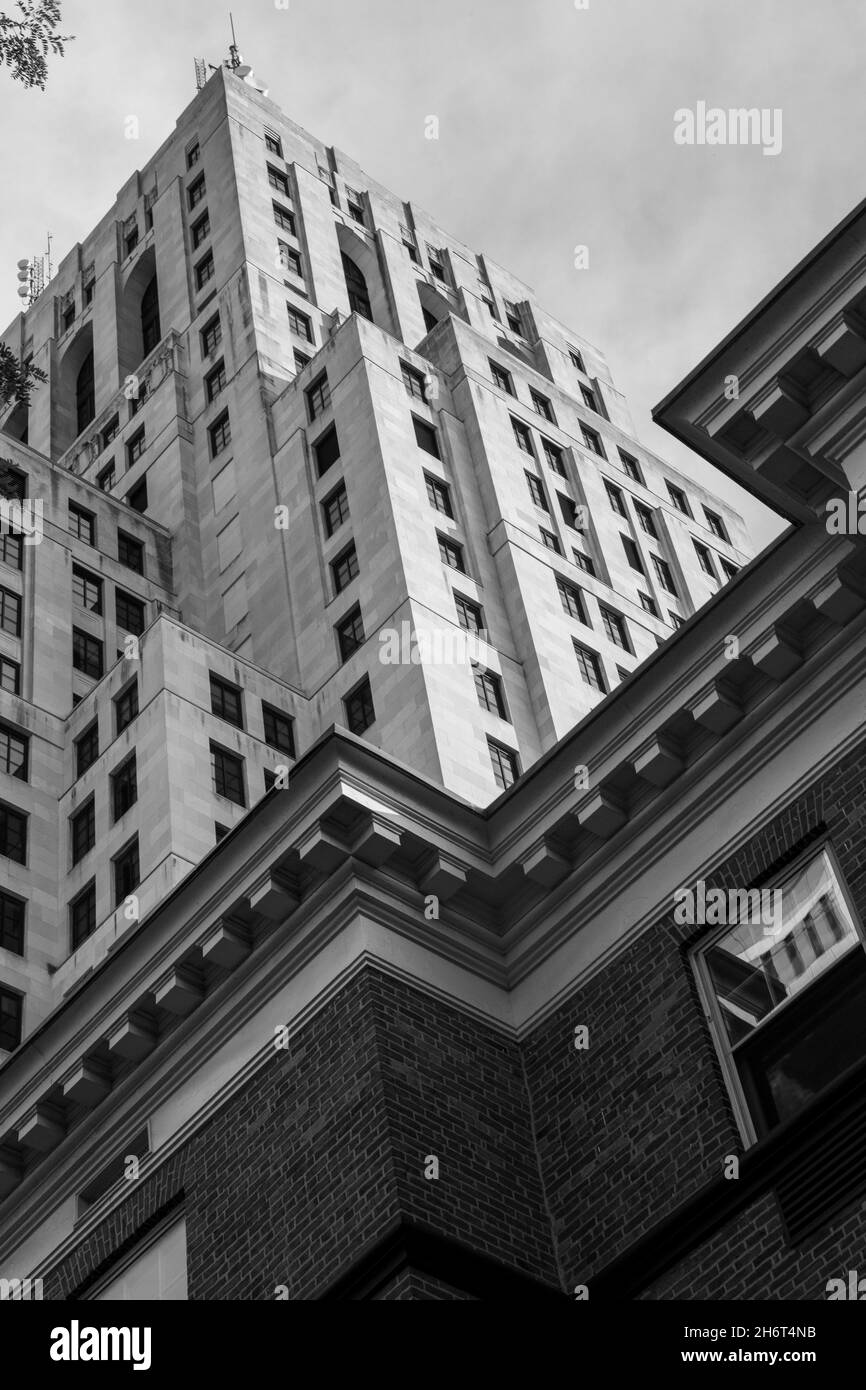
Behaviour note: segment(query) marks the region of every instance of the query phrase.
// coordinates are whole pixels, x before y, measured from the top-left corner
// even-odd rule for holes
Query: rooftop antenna
[[[242,65],[242,58],[239,52],[236,39],[232,15],[230,11],[230,23],[232,38],[232,42],[230,46],[230,56],[227,65],[230,69],[235,70],[239,69]],[[247,74],[241,74],[242,76]]]

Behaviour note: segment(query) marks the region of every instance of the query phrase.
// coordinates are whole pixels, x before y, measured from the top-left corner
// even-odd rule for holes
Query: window
[[[124,241],[124,255],[129,256],[137,246],[139,241],[139,229],[136,216],[132,215],[124,224],[123,243]]]
[[[483,618],[482,611],[479,605],[461,595],[455,593],[454,598],[459,624],[462,629],[477,635],[481,634],[483,630]]]
[[[148,505],[148,499],[146,478],[143,478],[126,496],[125,501],[130,508],[140,513],[144,513]]]
[[[230,832],[230,827],[224,825],[218,822],[214,822],[215,834],[215,844],[219,844]],[[265,770],[266,774],[266,791],[271,789],[267,784],[267,770]],[[271,785],[275,779],[271,773],[272,778]]]
[[[313,337],[311,325],[309,318],[291,305],[287,305],[287,312],[290,329],[298,336],[303,338],[309,342],[313,342]]]
[[[584,444],[587,449],[603,459],[605,456],[600,436],[596,432],[581,422],[580,428]]]
[[[693,543],[701,569],[711,578],[715,579],[716,575],[709,550],[705,546],[698,542],[693,540]]]
[[[310,421],[314,421],[322,413],[329,408],[331,400],[330,389],[326,372],[322,373],[313,383],[305,393]]]
[[[82,276],[82,283],[83,303],[85,307],[89,306],[93,300],[95,289],[95,265],[92,263],[85,267]]]
[[[97,474],[97,484],[102,492],[109,492],[114,485],[116,480],[116,472],[114,459]]]
[[[450,495],[450,490],[447,484],[425,472],[424,475],[428,499],[432,507],[439,512],[452,519],[454,515]]]
[[[197,250],[210,234],[210,226],[209,213],[206,211],[193,225],[191,229],[192,241],[193,250]]]
[[[239,805],[246,806],[243,760],[211,741],[210,747],[212,778],[215,793]]]
[[[140,636],[144,630],[145,624],[145,603],[120,589],[115,590],[115,609],[117,625],[135,636]]]
[[[94,514],[70,501],[68,507],[69,528],[70,533],[88,545],[95,546],[96,536],[96,519]]]
[[[559,445],[552,442],[542,436],[541,443],[545,459],[552,470],[563,477],[567,477],[564,459],[563,450]]]
[[[137,800],[136,758],[133,753],[110,777],[111,793],[112,815],[113,822],[117,822]]]
[[[283,155],[281,140],[276,134],[266,130],[264,136],[267,151],[282,159]]]
[[[720,562],[724,573],[727,580],[732,579],[735,575],[739,573],[739,568],[735,565],[723,557],[720,557]]]
[[[635,510],[639,523],[641,527],[647,535],[654,539],[658,539],[654,518],[650,509],[640,502],[635,502]]]
[[[543,545],[557,554],[562,555],[562,546],[557,536],[543,528],[540,528],[540,533]]]
[[[21,600],[20,596],[0,586],[0,630],[14,637],[21,637]]]
[[[187,152],[186,160],[188,170],[192,168],[199,163],[200,157],[200,147],[198,142],[195,142]]]
[[[22,1025],[23,996],[0,986],[0,1049],[12,1052],[21,1042]]]
[[[717,1043],[729,1082],[759,1139],[796,1114],[863,1057],[863,1013],[866,1002],[866,964],[862,941],[829,853],[823,850],[776,883],[766,898],[755,889],[738,891],[725,928],[694,958],[714,1018]],[[773,903],[772,931],[767,931],[761,910],[767,900]]]
[[[569,355],[572,363],[576,369],[582,373],[586,374],[585,366],[580,352],[572,348],[569,351]]]
[[[432,426],[412,415],[416,443],[419,447],[437,459],[441,458],[436,431]]]
[[[536,412],[552,423],[556,424],[553,408],[550,400],[530,387],[530,395],[533,407]]]
[[[187,194],[188,206],[191,211],[194,208],[204,199],[205,193],[205,181],[204,174],[200,174],[195,180],[187,189]]]
[[[137,384],[134,394],[129,398],[129,418],[132,419],[139,411],[147,395],[147,385],[145,381],[142,381]]]
[[[293,357],[296,372],[300,373],[308,365],[311,360],[310,356],[296,349],[293,349]]]
[[[623,517],[627,516],[622,492],[613,484],[606,480],[605,487],[612,510],[617,514]]]
[[[473,669],[476,689],[480,706],[485,709],[503,719],[507,718],[503,695],[501,678],[498,674],[477,666]]]
[[[5,656],[0,655],[0,688],[14,695],[20,694],[20,665]],[[5,630],[2,620],[3,612],[3,591],[0,591],[0,627]]]
[[[534,458],[534,450],[532,444],[532,439],[530,430],[524,423],[512,417],[511,419],[515,440],[519,449],[528,454]]]
[[[140,882],[140,868],[138,838],[136,837],[113,861],[113,867],[115,906],[119,906],[127,897],[134,893]]]
[[[127,469],[131,468],[143,455],[146,449],[145,438],[145,430],[142,426],[128,441],[126,445]]]
[[[602,693],[606,691],[599,658],[594,652],[573,640],[573,644],[579,671],[584,682],[588,685]]]
[[[580,531],[583,529],[579,518],[577,509],[572,499],[562,494],[557,491],[556,495],[564,523],[572,529]]]
[[[523,336],[523,328],[519,309],[517,305],[507,300],[503,300],[505,311],[507,325],[510,330],[519,336]]]
[[[222,330],[220,317],[218,313],[203,328],[200,335],[202,356],[207,357],[213,353],[222,340]]]
[[[497,785],[504,789],[514,784],[519,775],[519,766],[516,752],[488,738],[488,746],[494,778]]]
[[[114,699],[115,713],[115,726],[117,736],[132,723],[139,713],[138,685],[136,678]]]
[[[292,718],[263,702],[262,706],[265,742],[271,747],[286,753],[292,758],[296,757],[293,724]]]
[[[563,609],[571,617],[576,619],[585,625],[589,625],[579,589],[558,576],[556,582]]]
[[[267,168],[268,183],[271,187],[284,198],[290,199],[291,195],[289,181],[286,174],[277,169],[268,163]]]
[[[0,854],[23,865],[26,861],[27,835],[27,816],[11,807],[0,804]]]
[[[204,258],[195,266],[195,284],[198,292],[214,277],[214,260],[212,251],[208,251]]]
[[[315,457],[318,475],[320,477],[339,459],[340,455],[338,437],[336,428],[332,425],[325,433],[320,436],[313,445],[313,453]]]
[[[638,596],[644,610],[656,618],[660,617],[657,605],[654,599],[649,595],[639,590]]]
[[[619,665],[617,665],[616,668],[618,677],[620,681],[626,680],[630,674],[626,669]]]
[[[549,513],[549,507],[542,483],[538,478],[528,472],[525,472],[529,492],[534,505]]]
[[[103,642],[80,630],[73,628],[73,667],[92,679],[97,680],[102,677],[104,667],[103,662]]]
[[[677,591],[675,586],[670,568],[667,562],[654,555],[650,558],[652,558],[653,565],[659,584],[669,593],[676,595]]]
[[[414,234],[411,229],[401,223],[400,228],[402,243],[408,254],[410,259],[415,265],[419,265],[419,259]]]
[[[102,581],[88,571],[73,564],[72,573],[72,591],[74,603],[83,608],[98,614],[102,614]]]
[[[489,359],[489,363],[492,379],[497,388],[513,397],[516,395],[513,385],[513,380],[510,372],[493,361]]]
[[[70,817],[70,824],[72,864],[77,864],[93,847],[95,843],[95,802],[92,796],[83,808]]]
[[[344,663],[364,642],[365,636],[360,606],[356,605],[345,618],[340,621],[335,628],[341,660]]]
[[[718,539],[724,542],[728,542],[728,536],[723,522],[720,516],[704,506],[704,511],[709,528]]]
[[[359,573],[359,566],[354,541],[332,562],[331,567],[335,593],[340,594]]]
[[[76,778],[81,777],[95,762],[99,755],[98,721],[95,720],[75,742]]]
[[[672,626],[676,629],[678,629],[684,626],[685,620],[679,615],[673,612],[669,612],[669,618]]]
[[[294,237],[296,236],[296,226],[295,219],[292,213],[273,201],[272,206],[275,223],[282,229],[288,232]]]
[[[620,458],[624,471],[631,480],[639,484],[643,483],[641,472],[637,461],[630,455],[620,449],[619,452]]]
[[[363,205],[361,199],[361,194],[347,186],[346,188],[347,204],[347,210],[355,222],[363,226],[365,222]]]
[[[92,935],[96,928],[96,892],[95,879],[92,879],[86,887],[75,897],[69,907],[71,948],[74,952],[82,942]]]
[[[426,393],[424,376],[414,368],[405,363],[401,362],[401,372],[404,385],[408,395],[422,401],[426,401]]]
[[[461,573],[466,573],[463,547],[458,543],[438,533],[437,536],[440,558],[443,564]]]
[[[119,562],[131,570],[139,574],[144,574],[144,547],[143,543],[124,532],[119,530],[117,537],[117,549]]]
[[[500,321],[500,317],[494,299],[482,295],[482,301],[486,306],[491,317],[496,321]]]
[[[26,782],[28,777],[28,737],[20,734],[13,728],[0,723],[0,772]]]
[[[211,458],[215,458],[228,447],[231,441],[231,430],[228,410],[225,410],[208,430],[210,453]]]
[[[369,678],[365,677],[363,681],[351,692],[345,697],[343,702],[347,726],[352,733],[361,736],[375,721],[375,712]]]
[[[242,690],[238,687],[221,679],[212,673],[210,679],[211,710],[213,714],[236,727],[244,729],[242,698]]]
[[[302,271],[302,261],[299,253],[291,248],[284,242],[278,240],[278,251],[280,263],[283,269],[288,271],[298,278],[303,278]]]
[[[687,499],[685,493],[678,487],[666,480],[666,484],[669,495],[673,504],[676,509],[686,516],[690,516],[691,514]]]
[[[10,531],[4,531],[0,536],[0,561],[15,570],[21,570],[23,548],[21,536]]]
[[[115,415],[102,430],[100,434],[101,448],[104,449],[116,438],[119,428],[119,416]]]
[[[330,538],[349,517],[349,511],[345,484],[341,483],[338,488],[327,497],[322,504],[322,509],[326,535]]]
[[[25,902],[5,892],[0,892],[0,948],[7,950],[19,955],[24,955],[24,936]]]
[[[645,573],[644,566],[637,546],[633,539],[621,534],[621,538],[627,561],[631,568],[642,574]]]
[[[600,611],[605,634],[612,643],[626,651],[631,651],[625,619],[619,614],[605,607],[600,605]]]
[[[596,397],[594,391],[587,386],[581,385],[581,393],[584,404],[591,410],[598,413],[598,406]]]
[[[223,359],[207,374],[205,381],[207,402],[212,403],[221,393],[225,388],[227,382],[224,360]]]

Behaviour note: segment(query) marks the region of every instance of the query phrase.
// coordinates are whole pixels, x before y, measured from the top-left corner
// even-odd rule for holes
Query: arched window
[[[81,433],[94,419],[95,410],[94,359],[92,349],[84,359],[77,376],[76,387],[77,433]]]
[[[160,340],[160,324],[158,290],[157,279],[154,274],[145,290],[141,302],[141,323],[143,350],[145,358],[156,347]]]
[[[359,313],[369,320],[373,321],[369,297],[365,277],[353,260],[342,252],[342,260],[351,311]]]

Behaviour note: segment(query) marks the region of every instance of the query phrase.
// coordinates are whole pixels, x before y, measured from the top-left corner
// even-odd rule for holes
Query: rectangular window
[[[562,494],[557,491],[556,495],[564,523],[572,529],[579,531],[583,530],[582,519],[578,514],[578,510],[571,498]]]
[[[541,527],[540,532],[543,545],[557,554],[562,555],[562,547],[559,538],[554,534]]]
[[[78,539],[91,546],[95,545],[96,539],[96,515],[72,502],[68,503],[69,532]]]
[[[25,864],[27,844],[27,816],[12,807],[0,804],[0,854],[20,864]]]
[[[600,610],[605,634],[612,643],[626,651],[631,651],[625,619],[619,614],[605,607],[600,605]]]
[[[266,130],[264,135],[266,150],[281,159],[283,158],[283,152],[280,138],[272,132]]]
[[[482,296],[482,301],[486,306],[491,317],[496,321],[500,321],[500,317],[494,300],[483,295]]]
[[[720,557],[720,561],[724,573],[727,580],[731,580],[735,575],[739,573],[739,568],[735,565],[723,557]]]
[[[75,951],[82,942],[92,935],[96,928],[96,891],[95,878],[76,896],[69,907],[71,950]]]
[[[187,170],[192,168],[199,163],[200,157],[200,147],[198,142],[195,142],[186,153]]]
[[[228,409],[226,409],[208,430],[210,453],[211,458],[215,458],[228,447],[231,441],[231,429]]]
[[[441,458],[436,432],[434,428],[426,422],[417,418],[413,415],[412,417],[416,442],[419,447],[437,459]]]
[[[711,578],[715,579],[716,575],[709,550],[705,546],[698,542],[693,540],[694,547],[701,569]]]
[[[272,206],[274,220],[277,226],[286,231],[295,238],[296,236],[296,225],[294,216],[290,211],[273,201]]]
[[[23,996],[5,988],[0,987],[0,1050],[12,1051],[18,1047],[21,1041],[23,1008]]]
[[[93,300],[95,289],[95,267],[92,263],[88,266],[84,268],[83,275],[82,291],[83,293],[83,303],[85,307],[89,306]]]
[[[635,510],[639,523],[641,527],[647,535],[654,539],[658,539],[654,518],[650,509],[640,502],[635,502]]]
[[[589,625],[579,589],[558,576],[556,582],[563,609],[571,617],[576,619],[585,625]]]
[[[450,495],[450,490],[447,484],[425,472],[424,476],[428,500],[434,509],[452,519],[454,515]]]
[[[312,384],[305,393],[306,397],[309,418],[311,422],[330,407],[331,396],[327,373],[322,373]]]
[[[728,536],[723,522],[721,517],[709,509],[704,507],[705,514],[709,528],[718,539],[724,542],[728,542]]]
[[[143,381],[136,384],[136,388],[134,393],[129,400],[129,419],[133,419],[140,409],[147,395],[147,383]]]
[[[510,372],[493,361],[489,359],[489,363],[492,379],[497,388],[513,397],[516,395],[513,384],[513,380]]]
[[[365,639],[364,628],[360,606],[356,605],[345,618],[340,621],[335,628],[341,660],[344,663],[363,643]]]
[[[329,429],[316,440],[312,447],[316,463],[319,478],[340,458],[339,442],[336,428],[332,425]]]
[[[302,269],[302,261],[299,253],[291,248],[284,242],[278,240],[278,250],[280,263],[282,268],[298,278],[303,278]]]
[[[343,700],[347,726],[352,733],[359,736],[365,732],[375,721],[375,712],[369,678],[365,677],[363,681],[351,692]]]
[[[0,891],[0,947],[15,954],[24,956],[25,902],[5,892]]]
[[[639,484],[643,483],[641,472],[637,461],[630,455],[621,449],[619,451],[620,458],[624,471],[631,480]]]
[[[207,357],[211,355],[222,341],[221,317],[217,314],[205,325],[200,334],[202,357]]]
[[[538,478],[528,472],[525,472],[529,492],[534,505],[548,513],[549,507],[542,483]]]
[[[654,599],[649,595],[640,590],[638,595],[642,606],[646,612],[657,618],[659,617],[659,613],[657,605]]]
[[[145,477],[128,492],[124,500],[131,509],[141,513],[146,511],[148,504],[147,486],[146,477]]]
[[[92,796],[83,808],[70,817],[70,826],[72,865],[77,864],[93,847],[95,843],[95,802]]]
[[[214,260],[212,251],[208,251],[206,255],[202,259],[195,267],[195,284],[198,292],[214,277]]]
[[[533,407],[537,413],[551,423],[556,424],[553,408],[551,401],[546,397],[532,388],[530,388],[530,395]]]
[[[4,531],[0,536],[0,562],[19,572],[22,568],[22,560],[23,546],[21,536],[11,531]]]
[[[676,595],[677,591],[673,579],[671,570],[667,562],[654,555],[650,558],[652,558],[653,565],[659,584],[669,593]]]
[[[581,385],[581,393],[584,404],[591,410],[598,413],[598,406],[596,397],[594,391],[587,386]]]
[[[443,564],[461,573],[466,573],[463,546],[437,532],[437,536],[440,558]]]
[[[349,518],[349,511],[345,484],[341,483],[338,488],[325,499],[322,504],[323,518],[327,537],[331,537]]]
[[[124,225],[124,232],[123,236],[124,248],[124,255],[128,257],[137,246],[139,241],[139,229],[135,215],[128,219]]]
[[[669,612],[669,618],[672,626],[676,629],[678,629],[684,626],[685,620],[679,615],[673,612]]]
[[[119,906],[128,897],[133,894],[140,883],[140,868],[138,836],[113,860],[113,870],[115,906]]]
[[[523,329],[520,311],[517,305],[507,300],[503,300],[505,311],[507,325],[510,330],[519,336],[523,336]]]
[[[673,504],[676,509],[686,516],[690,516],[691,514],[687,499],[685,493],[678,487],[666,480],[666,484],[669,495]]]
[[[117,544],[118,560],[122,565],[139,574],[144,575],[144,547],[143,543],[124,532],[119,530],[117,536]]]
[[[211,742],[210,749],[213,786],[216,793],[241,806],[246,806],[243,759]]]
[[[551,469],[559,475],[563,477],[567,476],[565,467],[563,450],[559,445],[552,442],[542,436],[541,443],[544,456]]]
[[[481,634],[483,630],[483,614],[479,605],[461,595],[455,593],[454,598],[459,624],[462,629],[477,635]]]
[[[97,484],[102,492],[109,492],[115,484],[116,478],[116,472],[114,459],[97,474]]]
[[[114,699],[115,715],[115,730],[117,736],[131,724],[138,715],[139,711],[138,686],[136,678]]]
[[[335,593],[339,594],[352,582],[359,572],[359,565],[354,541],[332,562],[331,567]]]
[[[293,348],[293,356],[296,373],[300,373],[311,361],[311,356]]]
[[[14,637],[21,637],[21,599],[19,595],[0,586],[0,630]]]
[[[193,225],[191,229],[192,241],[193,250],[197,250],[210,234],[210,226],[209,213],[206,211]]]
[[[401,372],[404,385],[408,395],[422,401],[426,401],[425,377],[414,368],[405,363],[401,362]]]
[[[217,365],[205,377],[207,403],[212,403],[225,389],[227,380],[224,360],[222,358]]]
[[[585,447],[591,452],[600,457],[604,458],[605,456],[600,436],[593,430],[581,422],[580,428]]]
[[[481,707],[503,719],[507,719],[502,689],[502,683],[501,678],[498,674],[477,666],[474,669],[474,677],[477,695]]]
[[[0,724],[0,772],[26,782],[28,777],[28,750],[29,740],[26,735],[22,735],[10,726]]]
[[[127,469],[132,468],[137,461],[142,457],[146,449],[145,438],[145,430],[143,426],[130,438],[126,445]]]
[[[157,190],[155,184],[153,189],[145,193],[144,198],[144,220],[146,233],[153,229],[153,207],[157,199]]]
[[[519,775],[519,765],[517,753],[513,750],[502,745],[488,738],[488,746],[494,778],[498,786],[504,789],[514,784]]]
[[[99,755],[98,721],[94,721],[75,741],[76,778],[81,777],[95,762]]]
[[[645,573],[643,562],[640,555],[639,549],[633,539],[621,534],[621,538],[627,561],[630,567],[641,574]]]
[[[606,480],[604,484],[612,510],[617,514],[623,517],[627,516],[622,492],[613,484]]]
[[[204,199],[205,193],[205,179],[204,174],[200,174],[188,187],[187,192],[188,207],[191,211]]]
[[[582,373],[586,374],[586,370],[584,364],[581,354],[575,349],[571,348],[569,351],[569,355],[572,363],[575,368]]]
[[[515,440],[519,449],[534,458],[534,451],[532,443],[531,431],[524,423],[512,417],[511,420]]]
[[[244,728],[243,713],[242,692],[241,688],[223,680],[211,673],[210,680],[211,710],[213,714],[240,729]]]
[[[355,222],[363,226],[365,223],[363,206],[360,193],[346,186],[347,206],[347,210]]]
[[[146,610],[144,602],[117,588],[115,594],[115,612],[117,625],[135,636],[140,636],[144,632]]]
[[[15,695],[20,695],[20,665],[5,656],[0,656],[0,689]],[[2,627],[3,597],[3,591],[0,591],[0,627]]]
[[[97,614],[102,614],[102,580],[81,567],[73,565],[72,572],[72,593],[74,603],[83,608]]]
[[[588,685],[602,693],[606,690],[599,658],[594,652],[573,640],[573,644],[579,670],[583,681]]]
[[[135,753],[123,762],[110,778],[112,813],[113,822],[116,823],[137,800],[137,778]]]
[[[295,758],[294,722],[291,717],[263,702],[262,707],[265,741],[269,746],[287,754],[289,757]]]
[[[287,312],[290,329],[298,336],[309,342],[313,343],[313,337],[310,319],[305,315],[291,305],[287,305]]]
[[[95,681],[101,678],[104,670],[102,641],[78,629],[73,628],[73,667]]]
[[[420,264],[420,258],[416,247],[413,241],[407,239],[405,234],[402,239],[404,247],[411,261],[416,266]]]
[[[115,415],[103,429],[100,433],[101,449],[105,449],[116,437],[119,429],[119,416]]]

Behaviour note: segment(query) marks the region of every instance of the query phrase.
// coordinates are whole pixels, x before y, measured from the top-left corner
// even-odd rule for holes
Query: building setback
[[[827,532],[825,502],[860,487],[866,211],[859,209],[659,409],[659,421],[795,523],[743,572],[748,543],[736,514],[641,447],[600,354],[542,311],[529,290],[294,125],[235,74],[220,69],[181,117],[177,130],[5,338],[49,374],[28,412],[8,412],[5,486],[44,501],[45,535],[1,571],[11,617],[3,626],[2,721],[28,760],[4,775],[5,877],[0,986],[9,1056],[0,1072],[0,1274],[43,1279],[46,1298],[815,1298],[854,1265],[865,1205],[856,1163],[839,1162],[863,1127],[865,886],[858,796],[863,777],[866,566],[862,539]],[[677,894],[775,892],[777,921],[682,920]]]

